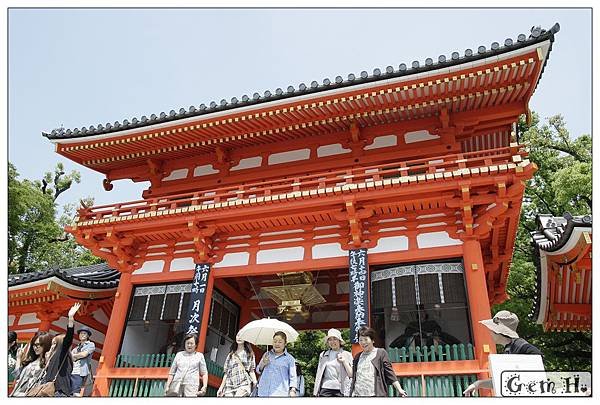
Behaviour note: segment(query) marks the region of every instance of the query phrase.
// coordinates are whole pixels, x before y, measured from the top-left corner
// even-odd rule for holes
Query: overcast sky
[[[10,9],[9,14],[9,157],[23,178],[36,179],[61,160],[68,170],[76,169],[82,173],[82,182],[60,197],[61,204],[78,201],[80,197],[93,196],[97,205],[139,199],[146,184],[135,184],[128,180],[118,181],[111,192],[104,192],[101,175],[54,154],[54,146],[40,133],[62,126],[70,128],[94,125],[179,109],[265,91],[329,78],[381,68],[433,58],[478,47],[529,33],[534,24],[548,30],[557,21],[561,26],[544,73],[530,105],[542,118],[562,113],[573,136],[591,132],[591,11],[587,9],[446,9],[442,10],[388,9],[215,10],[205,9],[99,9]]]

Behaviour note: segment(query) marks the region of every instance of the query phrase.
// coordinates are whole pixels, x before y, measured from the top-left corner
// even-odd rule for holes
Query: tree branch
[[[538,194],[533,188],[530,188],[528,191],[532,192],[546,208],[549,212],[551,214],[554,216],[558,216],[550,206],[545,200],[545,199]]]
[[[566,153],[574,158],[578,161],[584,163],[589,163],[590,161],[582,156],[571,148],[565,147],[563,147],[557,144],[551,143],[547,146],[551,149]]]

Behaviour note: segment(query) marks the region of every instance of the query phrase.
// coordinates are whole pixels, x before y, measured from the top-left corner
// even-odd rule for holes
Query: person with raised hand
[[[41,382],[43,384],[54,380],[55,392],[55,397],[68,397],[72,395],[71,376],[73,367],[73,363],[70,352],[73,341],[74,331],[74,316],[81,307],[81,303],[76,303],[69,309],[68,316],[68,320],[66,333],[58,335],[54,337],[49,351],[47,354],[48,362],[45,376]]]

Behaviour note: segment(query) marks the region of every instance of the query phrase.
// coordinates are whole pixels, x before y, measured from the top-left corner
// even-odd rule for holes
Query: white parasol
[[[238,332],[238,336],[242,339],[256,345],[272,345],[273,335],[280,330],[286,334],[288,343],[294,342],[298,337],[298,332],[293,327],[286,323],[276,319],[266,318],[252,321],[247,324]]]

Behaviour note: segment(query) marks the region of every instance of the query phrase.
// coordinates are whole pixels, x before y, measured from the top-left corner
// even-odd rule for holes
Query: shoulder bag
[[[250,391],[249,396],[252,396],[252,394],[256,388],[256,386],[252,388],[253,384],[252,379],[248,371],[243,364],[237,353],[234,352],[233,355],[238,363],[244,370],[250,382]]]
[[[26,392],[26,397],[54,397],[56,391],[55,388],[55,383],[58,376],[67,357],[71,353],[67,353],[63,359],[61,363],[53,380],[42,384],[41,382],[45,376],[47,368],[50,363],[46,364],[44,370],[41,374],[38,382],[31,388]]]
[[[180,397],[181,385],[184,380],[186,375],[189,370],[189,366],[188,366],[180,380],[177,380],[173,379],[169,385],[165,395],[168,397]]]

